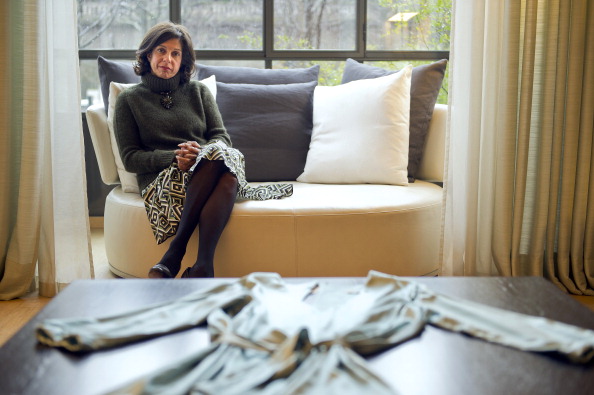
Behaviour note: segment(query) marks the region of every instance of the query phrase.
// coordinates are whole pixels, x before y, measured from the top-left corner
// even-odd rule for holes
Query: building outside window
[[[180,0],[78,0],[78,31],[82,97],[82,108],[101,101],[97,68],[97,56],[133,63],[135,51],[146,31],[157,22],[168,20],[184,24],[189,30],[193,38],[198,63],[214,65],[241,66],[263,68],[285,68],[308,67],[317,63],[321,66],[319,82],[322,86],[340,84],[345,59],[350,58],[372,65],[397,70],[407,64],[418,65],[449,57],[449,43],[452,0]],[[445,103],[447,99],[447,81],[446,77],[438,102]]]

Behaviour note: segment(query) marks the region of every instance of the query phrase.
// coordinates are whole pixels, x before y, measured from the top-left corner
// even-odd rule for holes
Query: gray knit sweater
[[[187,141],[196,141],[201,145],[213,140],[220,140],[231,146],[230,138],[226,131],[214,97],[205,85],[197,81],[191,81],[185,84],[180,84],[179,74],[171,79],[161,79],[149,73],[142,77],[142,82],[122,92],[117,98],[114,117],[114,130],[123,164],[127,171],[136,173],[140,192],[153,181],[161,171],[175,161],[174,150],[178,149],[178,144]],[[161,92],[172,91],[173,106],[169,109],[164,108],[160,101],[162,97]]]

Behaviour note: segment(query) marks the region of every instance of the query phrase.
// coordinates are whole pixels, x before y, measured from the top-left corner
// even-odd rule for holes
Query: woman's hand
[[[182,171],[188,171],[194,164],[196,160],[198,154],[200,153],[201,147],[196,141],[189,141],[178,145],[179,149],[174,151],[175,153],[178,166]]]

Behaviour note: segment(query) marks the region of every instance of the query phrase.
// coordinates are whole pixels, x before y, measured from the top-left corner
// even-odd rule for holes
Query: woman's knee
[[[211,172],[218,171],[218,163],[216,163],[220,161],[215,161],[206,159],[202,159],[196,166],[193,173],[194,174],[206,173]]]
[[[237,193],[238,183],[237,177],[232,173],[229,170],[221,175],[221,177],[219,181],[219,185],[226,190],[231,193]]]
[[[221,167],[220,161],[212,160],[202,159],[197,165],[194,171],[191,175],[189,181],[191,183],[203,184],[209,180],[215,185],[223,172],[224,172],[225,168]]]

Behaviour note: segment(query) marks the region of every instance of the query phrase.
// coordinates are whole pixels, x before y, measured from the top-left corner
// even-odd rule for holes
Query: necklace
[[[165,92],[160,92],[161,96],[162,96],[160,100],[161,105],[166,109],[169,109],[173,107],[173,99],[171,95],[172,93],[171,91],[167,91]]]

